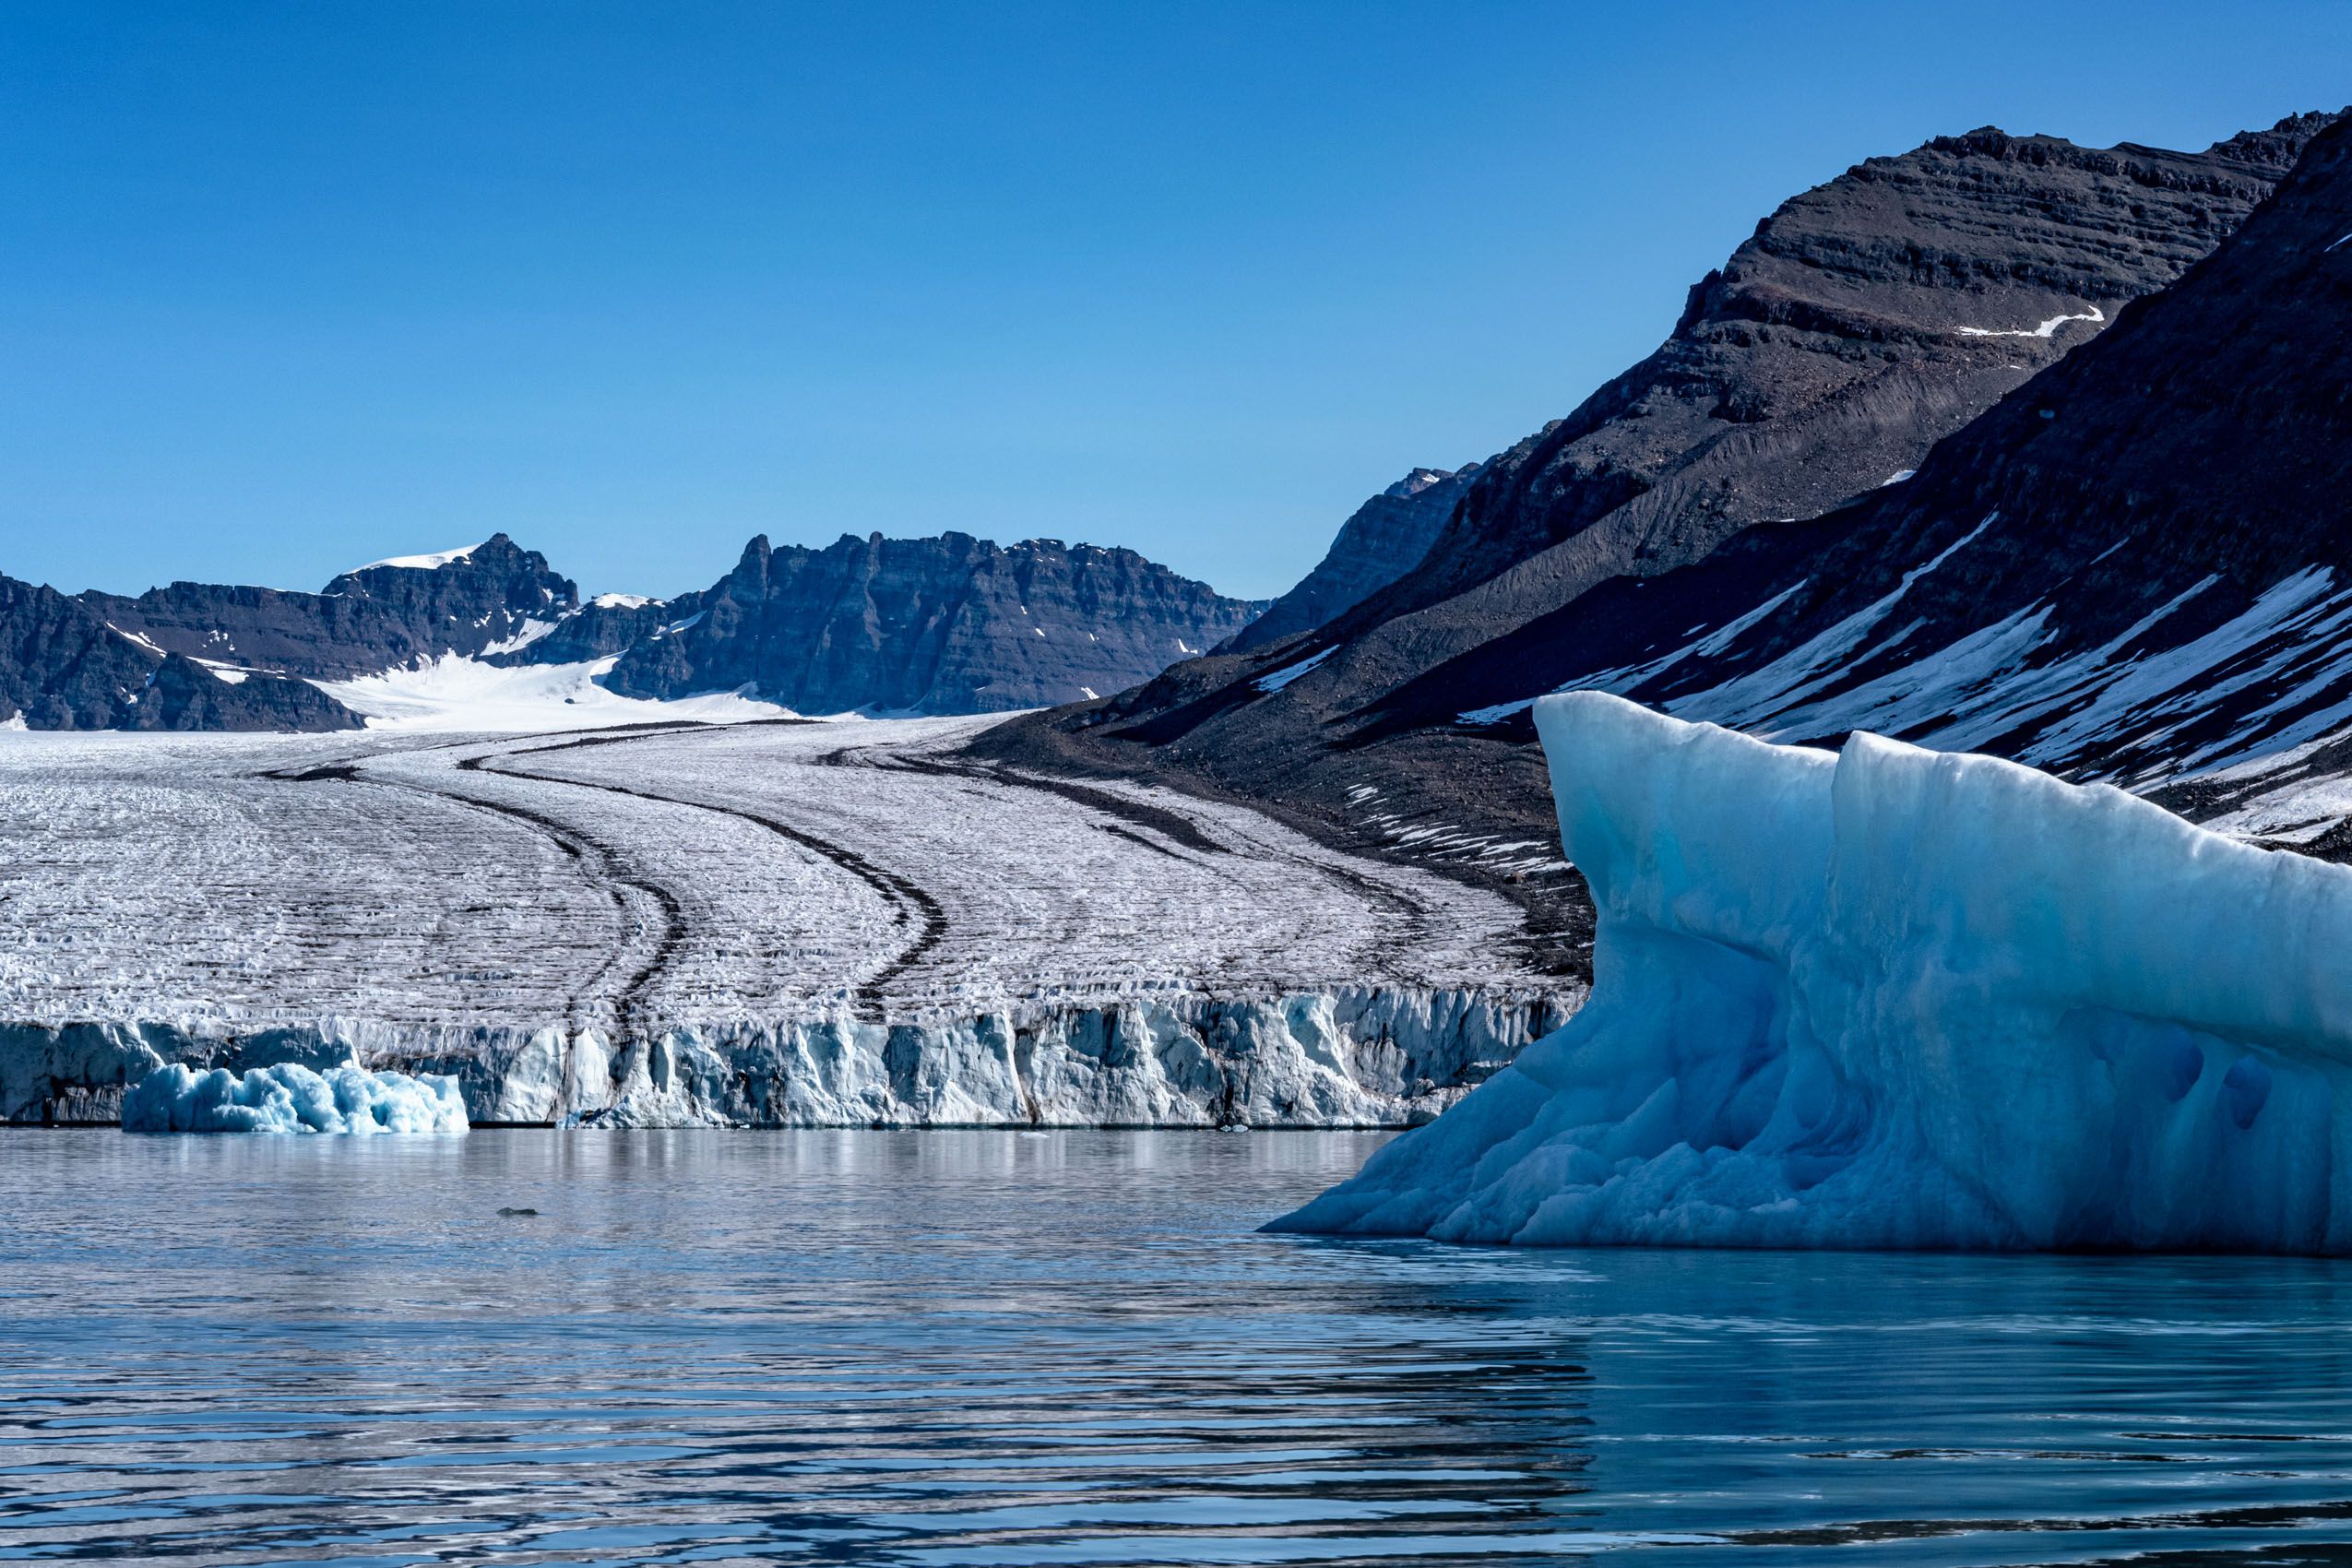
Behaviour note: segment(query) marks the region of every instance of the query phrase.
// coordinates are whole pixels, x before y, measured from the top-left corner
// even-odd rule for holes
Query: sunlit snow
[[[574,663],[502,667],[456,654],[445,654],[432,662],[341,681],[315,683],[324,691],[367,719],[370,729],[492,732],[544,731],[593,728],[621,723],[684,719],[724,722],[788,716],[789,709],[729,692],[660,701],[628,697],[607,690],[595,681],[617,663],[617,655]]]

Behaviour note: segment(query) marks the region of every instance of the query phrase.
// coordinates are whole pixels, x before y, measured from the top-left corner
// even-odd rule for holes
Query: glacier
[[[1772,744],[1708,724],[1685,723],[1606,694],[1579,691],[1536,703],[1566,853],[1587,876],[1598,910],[1594,991],[1585,1008],[1444,1113],[1384,1147],[1360,1173],[1269,1228],[1300,1232],[1408,1235],[1486,1244],[2221,1251],[2345,1254],[2352,1239],[2352,870],[2230,841],[2109,786],[2073,786],[2022,765],[1854,734],[1840,752]]]
[[[341,1064],[316,1071],[294,1062],[251,1069],[239,1075],[219,1067],[199,1074],[175,1062],[142,1077],[124,1097],[121,1117],[123,1130],[140,1133],[375,1134],[445,1134],[468,1132],[469,1123],[456,1078],[446,1075],[414,1076]]]
[[[172,1023],[0,1025],[0,1122],[180,1127],[197,1103],[244,1106],[277,1085],[313,1084],[345,1074],[445,1086],[471,1124],[628,1129],[667,1127],[1402,1126],[1428,1121],[1565,1016],[1575,997],[1410,988],[1339,988],[1277,997],[1134,996],[1098,1002],[990,1004],[879,1023],[838,1007],[771,1020],[668,1028],[649,1036],[546,1028],[430,1027],[338,1018],[232,1036]]]

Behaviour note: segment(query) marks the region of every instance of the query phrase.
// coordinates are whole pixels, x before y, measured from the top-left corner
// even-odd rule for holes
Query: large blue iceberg
[[[445,1075],[415,1076],[339,1065],[318,1072],[293,1063],[249,1070],[240,1076],[219,1067],[200,1074],[175,1063],[151,1072],[125,1097],[121,1123],[125,1131],[289,1134],[466,1133],[470,1125],[456,1078]]]
[[[2352,870],[2231,842],[2109,786],[2077,787],[1994,757],[1935,753],[1859,733],[1839,753],[1773,745],[1709,725],[1683,723],[1608,695],[1577,692],[1537,704],[1566,851],[1589,880],[1599,914],[1593,1000],[1440,1119],[1385,1146],[1360,1173],[1272,1228],[1513,1244],[2352,1252]]]

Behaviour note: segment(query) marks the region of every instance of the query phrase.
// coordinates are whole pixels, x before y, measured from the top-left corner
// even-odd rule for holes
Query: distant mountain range
[[[1348,607],[1275,639],[1245,636],[1115,697],[1033,716],[980,738],[988,754],[1084,771],[1140,775],[1268,805],[1351,841],[1412,847],[1472,876],[1491,846],[1550,835],[1550,801],[1524,709],[1542,691],[1589,685],[1779,737],[1833,740],[1855,726],[2006,754],[2144,787],[2319,738],[2352,724],[2352,656],[2334,652],[2352,619],[2352,529],[2341,482],[2352,447],[2337,355],[2352,308],[2352,217],[2338,183],[2347,138],[2333,115],[2303,114],[2191,155],[2128,145],[2107,150],[1985,129],[1861,164],[1787,203],[1698,285],[1662,347],[1554,423],[1478,468],[1421,560]]]
[[[714,588],[669,601],[611,594],[582,603],[575,584],[502,533],[469,549],[378,562],[335,577],[319,594],[182,582],[132,598],[92,591],[72,596],[0,577],[0,721],[43,729],[326,730],[358,726],[362,716],[321,686],[422,668],[451,658],[490,665],[581,664],[582,676],[624,695],[659,699],[724,690],[801,711],[991,712],[1092,697],[1130,685],[1240,631],[1266,605],[1225,598],[1131,552],[1033,539],[1004,548],[956,532],[922,540],[843,539],[825,550],[775,549],[760,537]]]

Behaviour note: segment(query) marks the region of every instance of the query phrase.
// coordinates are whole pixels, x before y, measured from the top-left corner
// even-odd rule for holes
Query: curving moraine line
[[[354,764],[345,762],[296,770],[271,770],[260,776],[275,780],[298,783],[345,782],[408,790],[438,801],[519,823],[548,839],[580,873],[584,880],[611,901],[624,927],[636,921],[636,909],[619,888],[624,885],[644,894],[662,914],[663,929],[654,939],[651,953],[614,994],[613,1010],[625,1025],[643,1021],[635,1001],[672,956],[683,936],[682,909],[668,889],[626,870],[621,853],[586,831],[525,807],[437,790],[411,781],[365,774]],[[635,944],[624,940],[587,980],[565,997],[565,1012],[576,1028],[587,1022],[588,1001]]]
[[[758,812],[659,793],[612,782],[563,778],[519,767],[489,766],[494,761],[645,739],[645,734],[601,733],[571,741],[465,758],[457,764],[460,770],[614,793],[652,802],[699,809],[753,824],[845,870],[879,892],[892,909],[894,926],[920,926],[909,943],[887,963],[858,985],[853,994],[856,1010],[867,1021],[884,1021],[887,988],[918,967],[946,936],[950,922],[944,907],[933,894],[902,874],[883,867],[851,849]],[[637,985],[648,984],[675,951],[676,941],[667,942]],[[660,896],[676,929],[679,907],[665,891]],[[673,736],[681,731],[673,727],[658,732]]]

